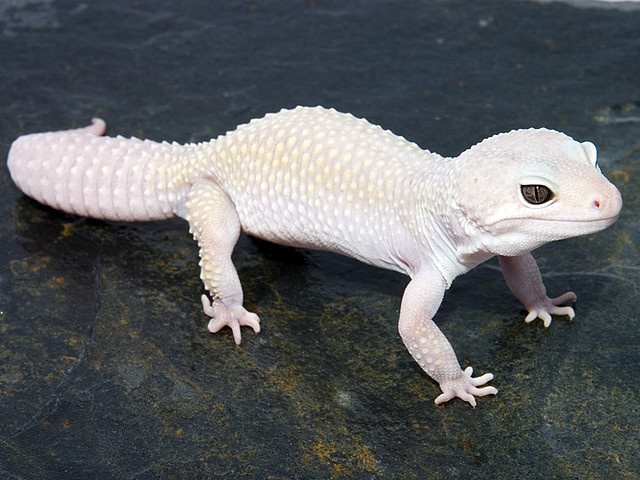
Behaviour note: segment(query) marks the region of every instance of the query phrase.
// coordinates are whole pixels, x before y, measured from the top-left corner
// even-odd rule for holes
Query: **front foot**
[[[255,314],[246,310],[242,305],[234,305],[230,306],[226,305],[219,299],[214,299],[213,305],[207,295],[202,295],[201,299],[203,308],[205,314],[213,318],[209,321],[208,328],[209,332],[215,333],[227,326],[232,330],[234,341],[238,346],[241,342],[241,326],[250,326],[256,333],[260,333],[260,322],[259,317]]]
[[[552,319],[551,315],[565,315],[572,319],[575,317],[575,313],[572,307],[562,305],[569,302],[575,302],[577,296],[572,292],[568,292],[558,297],[554,298],[545,297],[545,299],[533,305],[525,305],[528,311],[528,315],[524,318],[526,323],[530,323],[539,317],[543,321],[544,327],[549,327],[551,323]]]
[[[439,383],[443,393],[435,399],[436,406],[457,397],[469,403],[473,407],[477,406],[475,397],[482,397],[488,395],[493,395],[497,394],[497,389],[491,386],[477,388],[493,379],[493,374],[489,373],[483,375],[479,377],[472,377],[473,370],[472,367],[467,367],[465,370],[460,372],[460,376],[451,380],[444,380]]]

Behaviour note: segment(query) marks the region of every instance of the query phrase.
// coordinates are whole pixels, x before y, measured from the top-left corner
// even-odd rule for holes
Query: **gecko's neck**
[[[457,158],[435,158],[435,154],[429,153],[424,170],[410,179],[408,189],[413,197],[412,207],[407,210],[403,219],[408,231],[415,238],[416,248],[420,251],[413,253],[424,262],[430,263],[439,270],[448,285],[457,277],[492,256],[481,251],[481,246],[476,244],[473,238],[467,238],[468,233],[458,217],[454,193],[456,177],[458,173]],[[423,265],[416,265],[414,269],[419,270]]]

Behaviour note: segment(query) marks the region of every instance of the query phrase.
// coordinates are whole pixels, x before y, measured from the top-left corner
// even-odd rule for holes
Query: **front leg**
[[[250,326],[257,334],[260,330],[259,317],[243,308],[243,293],[237,273],[231,259],[233,249],[239,237],[241,229],[239,219],[233,203],[222,189],[211,181],[199,181],[191,187],[186,201],[186,218],[189,223],[190,230],[200,247],[201,278],[205,287],[213,295],[213,304],[206,295],[201,296],[204,313],[211,317],[207,330],[214,333],[226,326],[231,327],[236,345],[241,343],[240,326]]]
[[[435,399],[435,403],[439,404],[458,397],[475,407],[476,403],[475,396],[483,396],[497,393],[496,388],[489,386],[478,388],[493,379],[493,375],[488,373],[476,378],[472,377],[472,368],[461,369],[453,348],[432,319],[439,307],[446,288],[445,281],[439,272],[429,269],[422,269],[411,281],[405,290],[401,305],[399,324],[399,332],[405,345],[415,360],[428,375],[438,382],[443,393]]]
[[[511,291],[522,303],[528,312],[524,322],[529,323],[539,317],[547,328],[551,323],[551,315],[566,315],[572,320],[575,315],[573,308],[561,305],[577,300],[574,292],[567,292],[557,298],[549,298],[546,293],[546,289],[543,283],[539,269],[531,253],[520,256],[512,257],[499,256],[499,262],[504,276]]]

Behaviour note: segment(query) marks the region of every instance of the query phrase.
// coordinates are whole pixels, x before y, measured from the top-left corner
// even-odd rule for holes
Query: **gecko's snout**
[[[592,208],[596,211],[598,216],[604,219],[611,219],[611,223],[615,222],[619,215],[623,205],[622,197],[619,191],[615,186],[611,185],[611,187],[608,191],[593,198],[592,203]]]

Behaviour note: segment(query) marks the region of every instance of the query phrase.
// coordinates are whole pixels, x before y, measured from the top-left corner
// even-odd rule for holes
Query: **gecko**
[[[77,215],[117,221],[142,221],[182,217],[199,245],[201,276],[206,292],[200,298],[212,334],[228,326],[237,345],[241,343],[241,326],[260,332],[260,318],[243,307],[243,291],[231,255],[241,233],[287,246],[326,250],[352,257],[368,264],[406,274],[410,278],[400,302],[398,333],[412,357],[443,391],[434,401],[437,405],[457,397],[476,407],[476,398],[497,393],[491,372],[474,377],[472,367],[462,369],[451,344],[433,320],[446,292],[456,277],[496,255],[509,288],[525,307],[527,324],[539,318],[547,328],[553,314],[574,318],[573,291],[550,299],[531,251],[549,242],[601,231],[616,222],[623,203],[618,189],[600,172],[595,144],[577,141],[563,133],[543,128],[520,129],[491,136],[454,157],[442,157],[363,119],[321,107],[298,107],[257,118],[209,142],[183,144],[104,136],[107,124],[96,117],[89,126],[71,130],[30,134],[18,137],[10,147],[7,163],[13,181],[28,196],[48,206]]]

